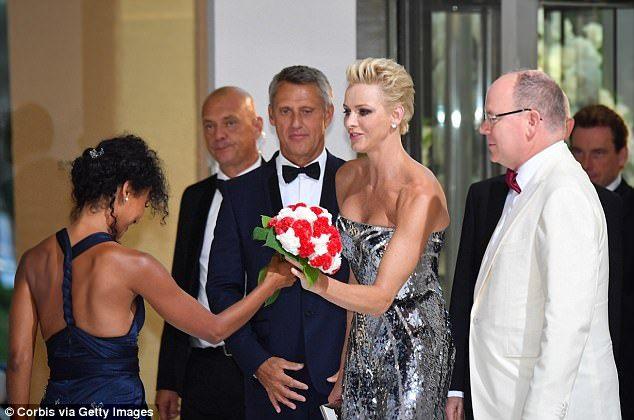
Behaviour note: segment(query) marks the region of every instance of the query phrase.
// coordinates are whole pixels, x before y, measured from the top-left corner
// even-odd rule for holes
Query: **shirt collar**
[[[237,176],[240,176],[260,167],[262,159],[260,155],[258,153],[258,158],[255,163],[238,174]],[[217,175],[217,179],[220,180],[225,180],[225,181],[230,179],[230,177],[223,172],[220,168],[218,168]]]
[[[296,167],[299,166],[291,162],[280,152],[276,160],[276,169],[279,177],[281,177],[282,171],[282,166],[285,165]],[[315,162],[318,162],[320,167],[320,179],[323,175],[327,158],[327,153],[325,147],[317,158],[310,162],[306,166],[307,166]]]
[[[559,149],[567,147],[564,141],[557,141],[557,142],[549,146],[536,154],[519,167],[517,171],[517,176],[516,180],[521,189],[525,189],[526,187],[535,176],[543,163],[548,157],[554,154],[559,153]]]
[[[607,185],[606,188],[611,191],[615,191],[621,183],[622,181],[622,177],[621,173],[619,173],[614,181]]]

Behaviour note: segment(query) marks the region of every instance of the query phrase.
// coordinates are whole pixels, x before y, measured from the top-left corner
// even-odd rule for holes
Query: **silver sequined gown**
[[[438,278],[438,259],[445,235],[441,232],[435,232],[430,237],[425,251],[415,269],[398,293],[390,308],[380,317],[355,313],[351,327],[343,387],[342,418],[347,419],[426,419],[443,419],[446,400],[454,358],[454,351],[447,314]],[[359,284],[373,284],[383,255],[394,232],[393,228],[381,227],[355,222],[340,216],[336,222],[342,237],[343,251]]]

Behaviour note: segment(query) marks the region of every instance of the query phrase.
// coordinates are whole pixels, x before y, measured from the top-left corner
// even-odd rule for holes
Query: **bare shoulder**
[[[358,181],[364,178],[364,174],[367,170],[367,158],[358,158],[346,162],[339,168],[336,174],[335,180],[337,195],[338,198],[346,196],[352,186],[358,185]]]
[[[164,268],[154,257],[147,253],[135,249],[129,248],[115,242],[110,242],[102,245],[98,256],[99,262],[125,276],[129,276],[137,278],[144,275],[149,274],[155,270]]]
[[[367,158],[358,158],[346,162],[339,168],[336,174],[336,181],[337,187],[344,187],[353,184],[354,180],[362,176],[366,169],[367,165]]]
[[[424,199],[431,199],[435,197],[439,198],[444,202],[444,192],[440,183],[434,174],[430,169],[416,161],[412,161],[407,170],[405,178],[406,181],[402,190],[402,192],[406,198],[411,199],[419,198]]]
[[[397,202],[397,217],[401,220],[424,220],[432,225],[434,230],[439,230],[444,228],[448,224],[449,219],[445,194],[440,183],[431,170],[418,162],[414,162],[408,169],[405,182],[400,190]]]
[[[39,268],[44,267],[46,263],[54,254],[55,248],[57,245],[57,241],[55,235],[51,235],[43,240],[32,248],[26,250],[20,258],[19,269],[23,273],[33,272]]]

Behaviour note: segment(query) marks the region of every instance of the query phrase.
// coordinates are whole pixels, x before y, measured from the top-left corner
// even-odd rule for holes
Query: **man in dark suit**
[[[218,173],[188,187],[182,195],[172,270],[172,274],[179,286],[209,309],[209,303],[205,290],[211,244],[222,197],[220,185],[230,179],[253,170],[262,164],[257,148],[257,142],[262,130],[262,119],[256,113],[252,97],[241,89],[234,87],[222,87],[211,93],[206,99],[202,108],[203,132],[208,151],[218,164]],[[181,419],[243,419],[244,413],[243,376],[237,365],[222,343],[214,345],[186,334],[165,322],[159,357],[156,403],[162,420],[172,418],[178,414],[178,397],[182,396]]]
[[[451,295],[450,314],[456,351],[455,361],[447,406],[447,416],[449,420],[466,418],[473,419],[470,394],[469,373],[469,356],[468,347],[470,318],[475,285],[482,260],[488,244],[501,216],[509,189],[504,175],[471,184],[467,197]],[[622,313],[621,298],[623,287],[623,246],[620,233],[622,229],[622,200],[615,194],[602,187],[595,184],[606,218],[608,233],[609,263],[609,325],[615,358],[618,362],[622,349],[621,343],[622,331]],[[568,132],[572,129],[573,121],[569,119]]]
[[[260,224],[261,215],[274,216],[282,207],[299,202],[326,207],[335,218],[338,210],[335,190],[335,173],[344,162],[325,150],[325,132],[332,119],[333,111],[330,86],[326,78],[319,70],[304,66],[292,66],[284,69],[275,76],[269,87],[269,120],[276,130],[281,150],[261,168],[228,183],[221,208],[212,248],[207,294],[213,297],[212,308],[214,312],[222,311],[243,297],[245,274],[247,279],[247,293],[256,286],[259,271],[271,258],[272,250],[253,240],[251,235],[254,228]],[[333,385],[325,379],[337,372],[345,333],[346,311],[303,289],[299,283],[282,290],[276,302],[260,310],[246,325],[227,340],[227,345],[245,376],[246,419],[321,419],[319,405],[325,404]],[[345,263],[335,277],[342,281],[348,281],[348,269]]]
[[[634,189],[626,182],[621,173],[628,160],[628,130],[622,118],[611,109],[603,105],[589,105],[579,110],[574,116],[575,124],[571,136],[571,151],[594,183],[613,191],[620,196],[623,202],[623,222],[624,280],[621,307],[621,352],[616,360],[619,377],[622,415],[623,419],[634,419],[634,401],[632,397],[634,390],[634,312]]]

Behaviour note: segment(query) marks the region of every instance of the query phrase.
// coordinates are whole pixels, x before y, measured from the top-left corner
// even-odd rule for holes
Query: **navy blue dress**
[[[144,322],[145,314],[142,296],[136,297],[136,312],[129,332],[124,336],[109,338],[98,338],[84,331],[75,325],[72,308],[72,260],[90,248],[101,243],[114,240],[112,236],[106,233],[95,233],[85,238],[72,247],[66,229],[62,229],[56,235],[64,255],[64,276],[62,285],[64,318],[67,326],[49,338],[46,343],[50,376],[41,404],[48,407],[57,406],[79,405],[93,407],[112,405],[122,405],[146,408],[144,388],[139,376],[139,370],[137,338]]]

